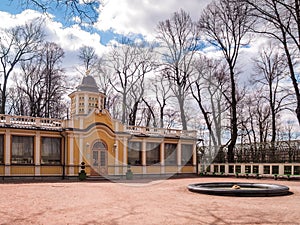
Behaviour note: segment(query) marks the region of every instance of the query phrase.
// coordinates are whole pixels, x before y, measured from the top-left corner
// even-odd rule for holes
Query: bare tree
[[[10,76],[14,70],[16,66],[20,63],[31,59],[35,57],[35,54],[39,51],[39,47],[44,38],[44,34],[42,30],[42,23],[36,20],[22,26],[18,26],[7,30],[1,30],[2,36],[0,42],[0,73],[2,77],[2,84],[0,88],[1,98],[0,109],[0,113],[4,114],[6,112],[7,88],[7,84]]]
[[[151,101],[146,100],[146,99],[144,96],[142,99],[143,102],[146,106],[143,111],[146,116],[144,117],[146,122],[145,121],[145,126],[148,127],[150,126],[151,119],[152,117],[153,123],[153,127],[157,127],[157,123],[156,119],[155,112],[154,113],[155,108],[154,104],[151,104]]]
[[[79,54],[78,56],[79,58],[82,62],[84,66],[86,72],[91,72],[91,70],[95,68],[98,61],[98,57],[96,53],[94,48],[90,46],[84,46],[79,49]]]
[[[225,60],[226,60],[230,76],[230,89],[231,91],[230,96],[227,96],[230,106],[231,114],[231,139],[228,146],[228,158],[229,162],[233,162],[234,158],[233,152],[238,136],[237,100],[236,79],[236,67],[237,61],[241,47],[247,45],[250,41],[244,41],[245,37],[248,32],[253,21],[250,21],[248,5],[238,0],[224,0],[220,1],[215,1],[208,5],[201,15],[198,25],[200,30],[206,35],[206,40],[222,52]]]
[[[267,47],[262,49],[258,59],[254,59],[256,68],[258,73],[256,77],[255,81],[259,83],[263,86],[262,91],[264,91],[264,88],[266,93],[264,97],[267,101],[270,109],[272,130],[271,135],[271,142],[274,143],[276,139],[277,134],[276,133],[277,127],[276,123],[279,113],[283,110],[287,109],[292,103],[289,98],[291,95],[290,91],[285,86],[283,82],[287,68],[287,66],[284,55],[278,51],[279,48],[271,44]]]
[[[193,62],[195,52],[199,49],[198,36],[199,38],[198,30],[195,23],[192,20],[190,16],[187,12],[180,10],[179,12],[175,12],[170,19],[164,20],[166,21],[159,22],[157,30],[158,34],[157,37],[163,50],[163,60],[162,64],[164,68],[164,72],[165,76],[169,79],[172,90],[178,101],[179,107],[182,126],[183,130],[187,130],[187,122],[185,112],[185,100],[187,95],[189,91],[188,82],[188,78],[193,71],[191,65]]]
[[[256,27],[255,32],[263,34],[276,40],[281,44],[284,50],[285,54],[296,99],[297,103],[296,110],[295,110],[297,117],[299,125],[300,123],[300,101],[299,78],[297,78],[298,74],[296,68],[294,55],[300,55],[300,4],[299,0],[284,0],[286,1],[278,0],[243,0],[251,6],[253,18],[259,21]]]
[[[18,2],[21,7],[33,7],[39,10],[41,10],[46,14],[54,10],[61,9],[63,10],[67,19],[70,20],[72,19],[74,22],[74,18],[77,18],[79,23],[90,23],[92,24],[97,21],[98,15],[99,6],[103,4],[102,0],[84,0],[80,1],[76,0],[10,0],[13,2]]]
[[[157,103],[159,107],[159,114],[160,128],[163,128],[164,126],[164,120],[165,108],[167,105],[167,103],[168,99],[172,96],[170,95],[171,90],[170,86],[163,73],[163,72],[160,74],[159,74],[152,79],[151,80],[153,84],[153,86],[151,86],[152,91],[155,93],[155,98]]]
[[[57,111],[56,107],[61,100],[63,94],[65,90],[64,78],[63,74],[63,70],[61,67],[62,59],[64,56],[64,52],[62,48],[55,43],[47,42],[44,47],[42,51],[43,52],[42,56],[41,56],[45,67],[43,71],[45,78],[45,88],[46,86],[44,101],[45,108],[44,113],[44,117],[52,117],[55,111]]]
[[[128,109],[132,109],[136,103],[138,105],[141,99],[143,92],[143,86],[145,75],[154,69],[155,64],[154,62],[153,49],[150,45],[150,47],[143,43],[135,43],[128,39],[124,39],[121,41],[121,45],[113,46],[107,57],[106,64],[113,72],[109,80],[109,81],[115,92],[121,96],[122,100],[121,104],[122,110],[122,115],[121,119],[122,123],[126,123],[127,116],[129,116]],[[129,105],[129,99],[130,95],[138,97],[133,101],[131,101],[132,105]],[[131,115],[132,119],[130,124],[132,124],[136,115]],[[138,112],[135,109],[132,113]]]
[[[265,143],[270,133],[271,121],[270,115],[271,113],[270,107],[264,95],[261,87],[253,89],[245,98],[241,103],[239,109],[241,115],[244,115],[240,118],[241,130],[245,132],[241,134],[246,137],[248,143],[252,144],[253,143],[255,147],[257,143]]]
[[[23,102],[25,98],[29,110],[25,111],[15,107],[17,112],[21,112],[25,115],[43,117],[62,117],[65,113],[65,107],[62,107],[63,98],[65,87],[63,72],[60,66],[61,60],[64,54],[62,49],[54,43],[46,43],[43,48],[40,54],[30,60],[21,63],[22,74],[14,79],[17,85],[17,91],[23,93],[18,97],[26,97],[23,99],[15,99],[14,102]]]
[[[202,56],[197,59],[194,66],[196,73],[191,77],[189,81],[192,95],[198,106],[204,118],[205,123],[209,132],[214,147],[216,151],[221,147],[222,143],[222,122],[224,119],[224,112],[226,112],[226,101],[224,98],[224,93],[228,86],[228,82],[229,80],[224,67],[219,60],[213,60]]]

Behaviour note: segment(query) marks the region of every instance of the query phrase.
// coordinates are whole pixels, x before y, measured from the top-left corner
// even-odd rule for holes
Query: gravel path
[[[235,178],[186,178],[184,179],[172,179],[159,181],[141,180],[120,183],[108,182],[79,182],[35,183],[14,183],[0,184],[0,189],[2,196],[0,207],[0,224],[103,224],[107,225],[120,224],[166,224],[170,225],[181,224],[300,224],[300,181],[263,180]],[[203,182],[231,182],[245,182],[275,183],[289,186],[292,195],[276,197],[227,197],[207,195],[189,192],[187,188],[187,184]]]

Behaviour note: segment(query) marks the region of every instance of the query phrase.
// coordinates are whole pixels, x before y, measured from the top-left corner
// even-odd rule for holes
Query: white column
[[[74,175],[74,137],[75,136],[71,135],[67,137],[69,140],[69,164],[68,162],[69,168],[69,175],[72,175],[70,176]]]
[[[88,94],[84,94],[84,113],[87,114],[88,114]]]
[[[104,109],[103,108],[101,104],[101,96],[98,96],[98,109],[100,110]]]
[[[193,165],[197,165],[198,167],[197,162],[197,150],[195,142],[193,145]]]
[[[4,161],[5,165],[5,176],[9,176],[10,174],[11,157],[11,137],[10,130],[6,130],[5,137],[5,147],[4,151],[5,157]]]
[[[84,129],[84,123],[83,122],[84,120],[81,116],[79,119],[79,129]]]
[[[126,174],[127,168],[127,162],[128,164],[127,159],[127,138],[124,137],[123,140],[123,161],[122,165],[124,166],[123,169],[123,173]]]
[[[177,146],[177,165],[180,166],[181,166],[181,149],[182,151],[181,146],[181,140],[179,140]]]
[[[164,174],[165,172],[165,167],[164,152],[164,142],[163,140],[160,146],[160,154],[161,168],[161,173]]]
[[[284,164],[279,164],[279,174],[283,175],[284,173]]]
[[[264,165],[263,164],[259,164],[259,172],[257,173],[262,174],[263,174],[264,170]]]
[[[193,159],[194,173],[196,173],[197,172],[197,168],[198,168],[198,173],[199,171],[199,165],[197,161],[197,151],[196,144],[194,141],[193,146]]]
[[[79,97],[76,93],[75,100],[75,114],[79,114]]]
[[[38,176],[40,175],[40,170],[41,154],[41,140],[40,131],[37,131],[36,133],[35,142],[35,146],[34,151],[35,149],[34,156],[35,171],[35,175]]]
[[[79,137],[79,165],[83,160],[83,150],[84,152],[83,138],[81,134]]]
[[[142,164],[143,168],[141,169],[143,170],[142,173],[145,174],[147,173],[146,168],[146,143],[145,139],[143,139],[142,144]]]
[[[119,145],[118,147],[118,142],[116,141],[114,145],[114,154],[115,160],[114,158],[115,164],[115,169],[114,167],[115,173],[115,175],[119,175],[119,162],[118,157],[119,153],[118,151]]]

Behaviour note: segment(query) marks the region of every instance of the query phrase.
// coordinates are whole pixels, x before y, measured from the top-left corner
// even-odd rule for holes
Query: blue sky
[[[78,74],[77,66],[79,65],[78,54],[79,49],[84,45],[92,46],[100,56],[106,52],[111,41],[117,39],[122,36],[132,36],[152,41],[155,37],[155,30],[159,21],[163,21],[170,18],[173,13],[182,9],[188,12],[195,21],[199,18],[201,12],[212,0],[138,0],[98,0],[104,3],[99,8],[100,15],[97,22],[91,26],[81,26],[72,22],[72,18],[66,18],[64,9],[56,9],[48,11],[49,14],[46,18],[45,28],[47,35],[47,39],[60,45],[65,51],[64,67],[67,75],[74,77],[74,74]],[[25,0],[1,0],[0,9],[0,29],[12,27],[42,16],[42,13],[33,9],[29,9],[19,4],[20,1],[27,1]],[[240,76],[245,80],[249,78],[253,72],[251,65],[251,58],[257,56],[258,51],[265,42],[265,40],[260,38],[252,42],[248,47],[243,49],[239,61],[239,67],[246,76]],[[207,46],[204,53],[213,57],[218,57],[222,54],[211,47]]]
[[[65,52],[65,66],[70,69],[78,64],[78,50],[84,45],[93,46],[98,54],[101,55],[105,52],[110,41],[115,40],[123,36],[133,36],[139,38],[143,38],[147,40],[153,40],[155,37],[155,30],[158,22],[170,18],[173,13],[182,9],[190,13],[194,20],[198,20],[201,10],[212,0],[190,0],[186,1],[178,0],[111,0],[100,0],[103,4],[99,5],[99,14],[98,21],[92,25],[85,26],[79,25],[73,22],[72,18],[65,17],[65,9],[52,7],[48,12],[48,17],[46,17],[46,25],[47,37],[49,41],[55,42],[61,46]],[[0,28],[9,28],[41,16],[42,12],[36,8],[29,9],[18,2],[27,0],[1,0],[0,9]]]
[[[197,19],[201,10],[212,0],[190,0],[186,1],[176,0],[167,0],[163,1],[157,0],[102,0],[103,4],[100,6],[99,11],[101,10],[98,21],[92,26],[85,27],[81,26],[82,29],[91,33],[95,33],[99,34],[101,44],[107,45],[110,40],[115,39],[123,35],[133,34],[147,37],[145,38],[153,39],[153,33],[158,22],[169,18],[172,13],[181,9],[181,8],[189,12],[196,19]],[[9,13],[15,15],[22,13],[27,9],[26,5],[21,5],[19,0],[1,0],[0,11]],[[65,12],[65,8],[56,8],[54,4],[49,9],[48,13],[53,17],[53,21],[60,22],[63,27],[70,27],[73,25],[72,18],[66,18]],[[41,9],[31,7],[31,9],[41,12]]]

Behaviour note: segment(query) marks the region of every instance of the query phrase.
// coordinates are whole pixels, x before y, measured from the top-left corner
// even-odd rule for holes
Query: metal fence
[[[242,144],[236,145],[234,152],[234,163],[300,163],[300,140],[296,141],[281,141],[273,143]],[[219,148],[218,153],[213,153],[209,152],[211,148],[203,147],[201,151],[205,154],[200,154],[199,157],[200,162],[205,162],[209,161],[213,163],[228,163],[227,156],[227,147]]]

